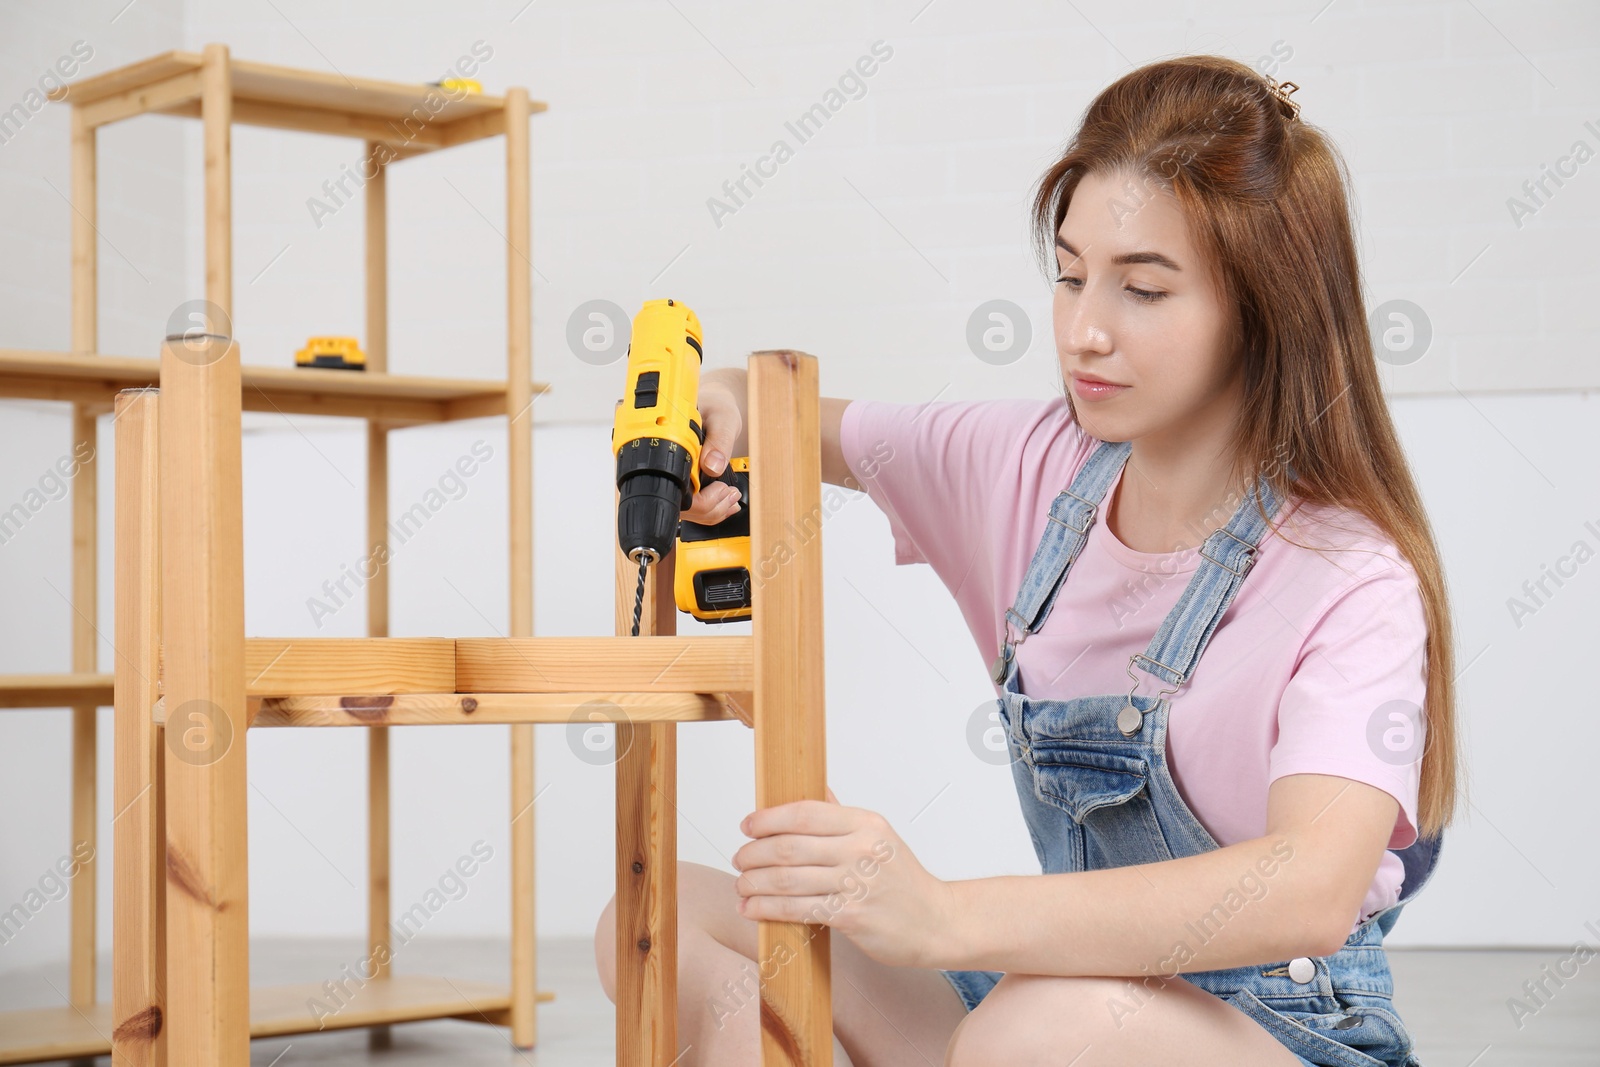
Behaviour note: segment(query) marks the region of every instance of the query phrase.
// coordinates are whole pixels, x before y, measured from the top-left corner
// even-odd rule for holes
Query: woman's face
[[[1172,195],[1124,172],[1086,175],[1075,190],[1055,243],[1058,274],[1053,297],[1054,333],[1062,377],[1074,417],[1094,437],[1116,443],[1171,429],[1199,430],[1211,422],[1232,422],[1231,394],[1239,385],[1239,362],[1232,350],[1234,308],[1226,306],[1218,279],[1191,245],[1185,219]],[[1121,387],[1105,389],[1077,379],[1080,374],[1102,379]]]

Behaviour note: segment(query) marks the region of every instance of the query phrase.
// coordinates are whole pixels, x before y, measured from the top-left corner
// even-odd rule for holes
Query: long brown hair
[[[1451,822],[1459,796],[1452,622],[1438,549],[1382,393],[1366,315],[1348,197],[1348,168],[1329,138],[1302,118],[1251,66],[1220,55],[1192,55],[1150,63],[1119,78],[1093,100],[1063,154],[1039,180],[1032,207],[1033,236],[1043,267],[1055,267],[1055,240],[1078,183],[1089,173],[1126,175],[1144,181],[1152,194],[1171,194],[1187,219],[1196,248],[1215,265],[1227,299],[1238,308],[1235,339],[1243,372],[1243,404],[1234,439],[1235,474],[1259,471],[1282,500],[1352,509],[1367,518],[1390,539],[1416,572],[1427,625],[1426,729],[1418,808],[1419,836],[1433,836]]]

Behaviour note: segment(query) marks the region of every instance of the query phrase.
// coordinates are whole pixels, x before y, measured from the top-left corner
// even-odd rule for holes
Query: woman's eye
[[[1158,301],[1168,295],[1164,292],[1145,291],[1136,287],[1128,286],[1125,290],[1142,302],[1153,303]],[[1069,288],[1076,292],[1081,286],[1081,279],[1062,276],[1056,279],[1056,284],[1069,284]]]

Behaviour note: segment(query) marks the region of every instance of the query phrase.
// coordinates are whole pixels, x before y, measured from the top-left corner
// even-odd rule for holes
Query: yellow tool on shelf
[[[362,371],[366,369],[365,356],[354,337],[316,336],[308,339],[306,347],[296,352],[295,361],[298,368],[313,368],[344,369]]]
[[[634,320],[628,354],[626,391],[616,408],[612,440],[619,497],[617,526],[620,549],[640,566],[632,633],[637,637],[647,568],[680,546],[674,581],[674,597],[679,609],[711,624],[752,618],[749,511],[749,457],[732,457],[722,473],[712,479],[699,465],[705,434],[698,405],[702,344],[701,324],[692,309],[672,299],[648,300]],[[732,485],[740,492],[741,508],[713,527],[680,519],[707,478]]]

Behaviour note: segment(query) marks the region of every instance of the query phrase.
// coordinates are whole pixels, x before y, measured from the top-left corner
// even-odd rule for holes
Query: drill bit
[[[649,554],[641,553],[639,559],[639,577],[634,610],[631,636],[639,636],[642,607],[645,591],[647,569],[650,561]]]

